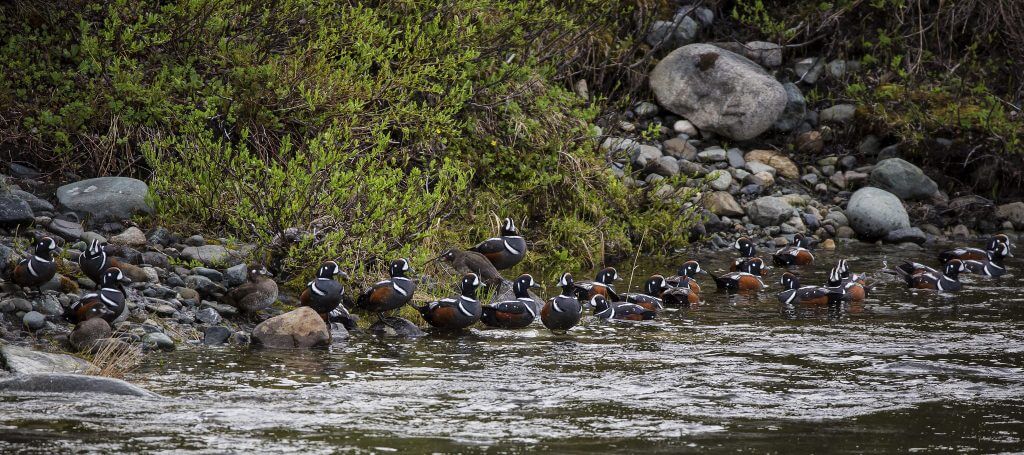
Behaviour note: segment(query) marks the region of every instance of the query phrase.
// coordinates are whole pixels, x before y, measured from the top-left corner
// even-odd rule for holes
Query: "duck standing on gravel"
[[[469,249],[469,251],[481,254],[487,258],[497,270],[504,270],[513,267],[523,260],[528,248],[525,239],[518,232],[512,218],[505,218],[501,230],[500,236],[488,239]]]
[[[488,304],[482,307],[481,321],[486,325],[492,327],[511,329],[523,328],[531,324],[537,316],[540,310],[540,304],[529,294],[529,289],[541,287],[530,274],[523,274],[514,281],[512,286],[515,299]]]
[[[267,309],[278,299],[279,291],[277,283],[272,279],[268,270],[263,266],[253,266],[248,272],[248,278],[246,282],[231,290],[225,295],[226,302],[235,307],[245,314],[252,316],[258,312]]]
[[[444,330],[461,330],[469,327],[480,320],[482,312],[482,308],[476,294],[479,287],[485,285],[475,273],[468,273],[461,279],[461,292],[457,297],[438,300],[419,307],[414,306],[420,313],[425,321],[434,327]]]
[[[77,324],[96,317],[104,319],[111,326],[126,309],[126,300],[123,285],[130,282],[118,267],[111,267],[105,271],[99,282],[100,289],[95,293],[87,294],[67,308],[64,314],[65,319],[72,323]]]
[[[581,318],[583,308],[579,301],[574,294],[575,286],[571,274],[567,273],[563,273],[559,280],[558,284],[561,289],[561,293],[547,301],[541,311],[541,315],[542,323],[550,330],[557,332],[565,332],[577,325]]]
[[[380,321],[387,325],[384,313],[398,309],[410,302],[417,288],[417,283],[405,275],[411,271],[409,260],[402,258],[391,262],[389,267],[390,279],[379,281],[361,294],[358,298],[354,306],[368,312],[377,314]]]
[[[24,287],[33,288],[40,294],[39,287],[48,282],[55,276],[57,269],[56,263],[53,258],[53,254],[57,249],[57,243],[52,237],[42,237],[35,245],[33,255],[19,262],[13,270],[11,277],[13,282],[18,285]]]
[[[335,277],[349,278],[347,274],[343,272],[335,261],[325,261],[318,270],[315,279],[309,282],[300,296],[300,303],[315,310],[325,322],[329,322],[332,313],[339,310],[339,314],[348,314],[347,310],[342,303],[345,295],[344,287]]]

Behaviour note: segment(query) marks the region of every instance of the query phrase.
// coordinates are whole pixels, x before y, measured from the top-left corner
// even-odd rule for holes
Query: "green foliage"
[[[667,181],[673,197],[654,197],[650,190],[629,189],[608,173],[590,129],[602,105],[581,99],[565,88],[580,77],[608,78],[608,66],[634,47],[617,37],[622,20],[644,5],[623,1],[394,1],[379,5],[295,0],[268,3],[193,1],[139,3],[119,0],[48,5],[20,1],[0,8],[0,106],[0,140],[59,170],[87,174],[136,173],[150,181],[159,223],[188,232],[198,230],[257,244],[257,255],[300,283],[323,260],[336,258],[359,280],[377,276],[381,260],[403,255],[421,264],[447,245],[467,246],[494,234],[494,217],[516,216],[535,250],[523,267],[580,268],[632,253],[643,236],[645,252],[662,254],[683,245],[693,217],[680,181]]]

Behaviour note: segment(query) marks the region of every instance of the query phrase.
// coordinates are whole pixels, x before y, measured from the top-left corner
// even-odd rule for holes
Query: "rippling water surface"
[[[690,309],[665,312],[659,320],[643,323],[600,323],[590,318],[567,335],[554,335],[538,325],[522,331],[474,330],[458,336],[429,335],[421,340],[380,340],[362,335],[322,351],[290,352],[224,348],[186,347],[174,353],[152,355],[129,379],[164,396],[158,399],[0,395],[0,451],[296,452],[309,453],[344,451],[524,452],[541,448],[561,452],[808,452],[885,453],[915,451],[1003,452],[1024,450],[1024,279],[1018,270],[1024,264],[1010,258],[1011,276],[997,280],[965,277],[966,290],[954,296],[907,290],[895,279],[879,275],[879,286],[866,302],[849,306],[839,315],[814,307],[782,308],[776,300],[778,269],[771,271],[771,291],[754,297],[717,295],[710,280],[703,279],[705,303]],[[822,283],[829,266],[842,256],[850,257],[854,271],[878,271],[884,259],[916,258],[932,263],[935,251],[906,251],[858,245],[818,254],[816,266],[799,270],[805,284]],[[730,253],[695,254],[710,270],[722,270]],[[671,271],[647,265],[636,270],[634,289],[651,271]]]

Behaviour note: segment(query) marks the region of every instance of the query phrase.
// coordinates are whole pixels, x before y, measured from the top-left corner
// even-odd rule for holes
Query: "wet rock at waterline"
[[[100,177],[76,182],[59,187],[57,191],[57,197],[61,207],[74,212],[83,219],[95,224],[111,221],[118,221],[131,218],[135,213],[150,213],[152,209],[148,205],[145,199],[148,193],[148,187],[146,183],[136,179],[124,177]]]
[[[307,348],[319,346],[327,346],[330,342],[330,332],[323,320],[316,311],[308,307],[301,307],[287,313],[270,318],[256,326],[253,332],[253,342],[271,348]]]
[[[377,321],[369,327],[368,331],[374,335],[382,337],[393,338],[415,338],[424,336],[425,334],[421,329],[410,321],[403,318],[393,317],[388,317],[385,321]]]
[[[891,193],[875,187],[865,187],[858,190],[850,197],[845,214],[849,220],[850,226],[859,236],[871,239],[883,237],[892,231],[910,228],[909,216],[900,199]]]
[[[122,380],[104,377],[80,375],[76,374],[27,374],[0,381],[0,392],[19,392],[73,394],[105,394],[144,397],[158,397],[158,395]]]
[[[788,101],[786,92],[782,85],[757,64],[742,56],[710,44],[691,44],[675,50],[660,61],[650,75],[650,85],[659,103],[667,109],[685,118],[702,130],[708,130],[736,140],[744,140],[754,138],[772,126],[782,113]]]
[[[54,373],[86,373],[94,368],[90,363],[82,359],[66,354],[57,354],[33,350],[25,347],[6,344],[0,344],[0,366],[12,373],[19,374]]]

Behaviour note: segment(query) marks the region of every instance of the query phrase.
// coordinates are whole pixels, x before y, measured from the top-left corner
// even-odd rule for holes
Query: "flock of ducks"
[[[484,241],[469,249],[448,249],[432,260],[444,260],[462,274],[458,295],[416,306],[412,301],[418,282],[409,276],[413,268],[407,258],[391,261],[388,279],[377,282],[350,300],[340,279],[348,278],[335,261],[325,261],[300,295],[300,304],[314,309],[326,323],[339,322],[351,329],[355,323],[348,306],[377,315],[382,323],[390,325],[385,314],[411,304],[428,324],[440,330],[461,330],[480,322],[489,327],[518,329],[530,326],[538,317],[546,328],[560,333],[578,325],[587,306],[600,320],[653,320],[665,306],[686,307],[700,302],[701,285],[696,281],[697,275],[709,275],[718,289],[730,292],[760,292],[767,288],[763,281],[770,268],[758,255],[753,240],[742,236],[732,245],[740,254],[727,274],[711,275],[692,259],[683,263],[673,276],[653,275],[645,281],[642,292],[619,294],[613,284],[622,278],[612,266],[599,271],[593,281],[575,281],[570,273],[562,273],[558,282],[559,294],[544,301],[530,291],[540,286],[530,274],[524,274],[509,283],[499,273],[520,263],[529,248],[510,217],[504,220],[499,236]],[[940,253],[940,269],[910,261],[886,272],[901,276],[910,288],[954,291],[961,290],[960,272],[996,277],[1007,273],[1002,259],[1013,256],[1010,239],[1002,233],[991,238],[983,248],[962,247]],[[99,285],[97,291],[86,295],[66,309],[65,318],[73,324],[100,317],[111,325],[126,312],[123,285],[129,282],[121,268],[134,267],[111,256],[100,242],[93,241],[77,261],[83,273]],[[797,274],[786,270],[778,281],[784,289],[776,295],[782,304],[838,305],[845,300],[862,301],[871,287],[865,275],[851,273],[844,258],[831,270],[823,286],[802,285]],[[268,307],[278,299],[278,287],[264,266],[250,268],[247,281],[220,297],[249,315]],[[9,279],[22,287],[37,288],[52,279],[57,270],[53,258],[58,243],[46,236],[35,244],[34,253],[16,265]],[[803,267],[814,263],[814,240],[797,233],[792,243],[771,256],[772,263],[779,267]],[[477,295],[482,287],[510,290],[494,293],[497,297],[490,303],[482,303]]]

